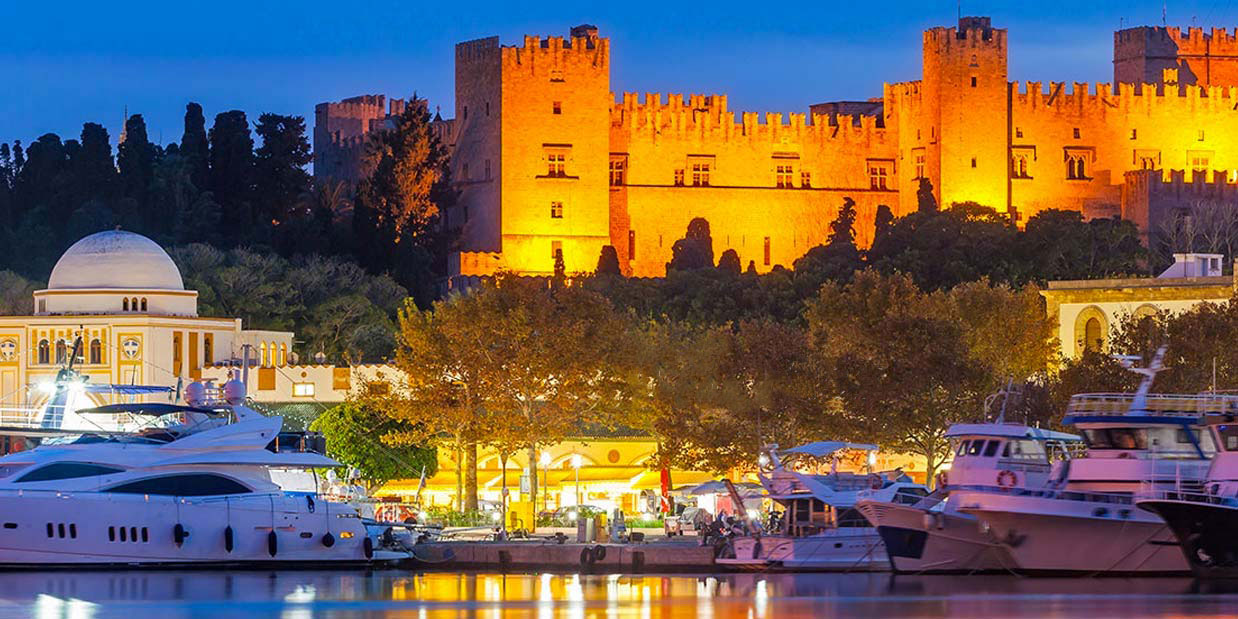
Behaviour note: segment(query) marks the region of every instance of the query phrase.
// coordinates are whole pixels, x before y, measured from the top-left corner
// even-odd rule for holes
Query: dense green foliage
[[[437,473],[437,458],[435,449],[408,445],[391,444],[381,439],[386,435],[400,430],[400,423],[382,412],[362,404],[347,402],[324,411],[310,426],[311,430],[323,433],[327,441],[328,455],[344,465],[358,469],[370,491],[393,479],[419,478],[424,470],[427,478]]]

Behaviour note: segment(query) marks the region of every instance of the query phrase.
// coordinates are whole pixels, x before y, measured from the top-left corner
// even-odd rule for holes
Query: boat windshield
[[[1216,434],[1219,440],[1221,448],[1228,452],[1238,451],[1238,425],[1226,424],[1214,426]]]
[[[1160,426],[1158,427],[1118,427],[1083,429],[1084,437],[1089,450],[1103,451],[1108,450],[1135,451],[1145,451],[1152,457],[1179,458],[1199,458],[1201,452],[1206,455],[1216,452],[1216,447],[1211,437],[1197,429],[1181,427]]]
[[[89,434],[82,434],[78,435],[66,435],[44,438],[40,445],[81,445],[110,442],[128,444],[163,444],[168,441],[132,435],[111,435]]]

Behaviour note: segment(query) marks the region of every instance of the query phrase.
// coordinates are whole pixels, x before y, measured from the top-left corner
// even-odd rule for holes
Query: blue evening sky
[[[31,140],[48,131],[75,137],[84,121],[103,122],[116,140],[124,109],[145,115],[152,140],[178,141],[185,102],[202,102],[209,118],[228,109],[244,109],[253,121],[262,111],[304,115],[312,126],[313,104],[368,92],[403,97],[414,91],[450,111],[453,94],[453,45],[459,41],[499,34],[504,44],[518,44],[523,34],[564,35],[576,23],[594,23],[612,43],[612,87],[613,91],[727,93],[733,111],[805,111],[812,102],[880,96],[882,82],[918,79],[921,29],[955,22],[958,2],[934,0],[870,2],[621,2],[599,3],[434,2],[303,0],[298,2],[133,0],[125,2],[0,0],[0,141]],[[1111,81],[1112,32],[1121,25],[1161,24],[1161,0],[1038,2],[964,0],[962,14],[991,15],[996,26],[1010,29],[1010,78],[1015,80]],[[1238,26],[1238,0],[1193,0],[1167,3],[1169,25]]]

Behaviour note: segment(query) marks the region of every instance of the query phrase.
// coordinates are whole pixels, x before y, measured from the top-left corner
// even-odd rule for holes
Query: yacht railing
[[[1162,416],[1199,417],[1206,414],[1238,414],[1238,395],[1227,395],[1207,393],[1194,395],[1172,394],[1146,394],[1141,412]],[[1086,415],[1115,416],[1129,414],[1137,396],[1131,393],[1085,393],[1072,396],[1067,408],[1067,415]]]
[[[1179,501],[1217,505],[1238,506],[1238,499],[1231,497],[1223,497],[1215,494],[1215,486],[1206,481],[1196,480],[1172,480],[1170,485],[1166,487],[1166,482],[1146,481],[1142,483],[1139,491],[1136,496],[1137,501],[1152,500],[1160,500]]]
[[[11,428],[41,429],[42,425],[40,411],[32,408],[0,407],[0,427]]]

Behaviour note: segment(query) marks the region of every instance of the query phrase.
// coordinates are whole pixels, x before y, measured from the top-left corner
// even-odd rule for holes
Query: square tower
[[[450,261],[451,275],[488,275],[500,269],[531,276],[553,273],[556,251],[562,251],[567,272],[592,270],[603,245],[610,244],[608,175],[610,106],[608,39],[600,38],[594,26],[577,26],[569,38],[525,36],[522,46],[500,46],[497,37],[458,44],[456,57],[457,113],[458,132],[452,174],[461,184],[460,212],[452,221],[464,222],[459,254]]]
[[[962,17],[957,28],[932,28],[924,32],[922,98],[921,131],[929,140],[925,148],[925,174],[933,184],[939,204],[944,208],[954,202],[973,201],[1003,211],[1009,206],[1009,83],[1007,77],[1007,30],[992,28],[990,17]]]

